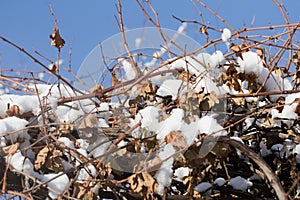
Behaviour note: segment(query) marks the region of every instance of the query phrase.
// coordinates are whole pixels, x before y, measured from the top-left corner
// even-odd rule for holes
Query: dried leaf
[[[180,149],[184,149],[188,147],[188,144],[187,144],[183,134],[180,130],[178,131],[172,131],[165,137],[165,141],[168,145],[169,143],[171,144],[175,147],[179,148]]]
[[[9,117],[16,116],[20,116],[21,115],[19,106],[18,105],[14,105],[10,107],[6,112]]]
[[[296,66],[297,68],[297,70],[300,65],[300,50],[296,51],[293,55],[292,60]]]
[[[232,43],[230,47],[231,50],[235,53],[237,57],[239,57],[243,60],[241,48],[239,45]]]
[[[42,149],[41,149],[37,155],[34,165],[35,169],[37,170],[41,169],[41,167],[45,164],[49,150],[48,146],[46,146]]]
[[[100,84],[96,84],[94,87],[89,89],[90,92],[92,93],[96,93],[101,91],[105,88]]]
[[[19,145],[19,143],[15,143],[13,144],[2,148],[2,149],[5,154],[12,155],[16,153],[18,149]]]
[[[265,60],[265,54],[263,49],[258,47],[256,47],[256,53],[260,58],[261,60]]]
[[[146,172],[141,172],[143,173],[131,175],[128,179],[128,183],[130,184],[131,188],[133,191],[134,192],[142,194],[145,198],[146,199],[153,199],[153,195],[156,190],[157,186],[157,184],[154,179],[150,174]]]
[[[207,26],[204,26],[200,28],[199,31],[201,34],[207,34]]]
[[[54,46],[59,49],[63,47],[65,43],[65,40],[60,36],[58,27],[56,25],[54,28],[54,33],[50,35],[51,42],[51,46]]]

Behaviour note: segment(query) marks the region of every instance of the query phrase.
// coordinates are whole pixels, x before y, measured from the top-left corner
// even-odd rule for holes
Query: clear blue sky
[[[21,0],[0,0],[0,35],[4,36],[29,51],[37,50],[44,55],[55,61],[57,50],[50,46],[49,34],[53,32],[54,21],[49,12],[48,5],[50,3],[59,22],[60,32],[62,36],[66,41],[66,45],[62,50],[62,59],[68,61],[69,49],[71,45],[73,49],[72,60],[72,69],[76,70],[80,65],[88,53],[98,44],[112,35],[118,33],[119,31],[114,15],[117,15],[116,6],[116,0],[101,0],[79,1],[69,0],[59,1],[29,0],[25,1]],[[215,10],[237,29],[243,27],[243,24],[250,25],[255,16],[255,20],[253,26],[258,26],[272,24],[282,24],[284,21],[279,10],[275,5],[272,0],[231,0],[225,1],[217,0],[213,1],[209,0],[204,0],[205,3]],[[194,19],[200,21],[199,14],[191,0],[152,0],[153,6],[157,10],[162,27],[176,30],[181,24],[170,16],[175,15],[183,19]],[[22,68],[31,69],[41,69],[38,65],[31,62],[26,56],[22,55],[19,51],[0,41],[1,67],[18,69]],[[130,29],[151,25],[138,7],[134,0],[122,0],[125,26]],[[300,20],[299,14],[300,0],[285,0],[283,2],[289,13],[290,20],[294,23]],[[197,3],[203,14],[204,19],[212,24],[216,27],[222,29],[226,26]],[[186,34],[198,40],[204,39],[200,35],[198,31],[199,26],[190,26]]]

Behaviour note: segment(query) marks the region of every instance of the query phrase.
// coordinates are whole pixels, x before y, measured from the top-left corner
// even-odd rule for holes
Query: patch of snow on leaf
[[[217,120],[210,116],[205,116],[201,118],[198,123],[198,129],[200,132],[201,133],[208,134],[208,135],[213,133],[216,132],[216,133],[212,135],[215,137],[222,136],[226,136],[227,134],[227,132],[223,130],[224,131],[219,131],[223,129],[223,127],[217,123]]]
[[[158,123],[159,109],[157,107],[151,106],[147,106],[146,108],[142,109],[139,113],[141,116],[141,127],[144,128],[148,129],[150,131],[156,131],[158,127]]]
[[[50,180],[52,180],[51,181],[47,183],[47,185],[58,193],[57,195],[54,191],[49,190],[48,194],[52,199],[56,199],[58,198],[58,194],[62,194],[67,188],[67,187],[69,183],[69,179],[67,175],[65,174],[61,174],[64,172],[60,172],[57,174],[47,174],[43,175],[35,173],[36,178],[40,179],[43,182],[45,182]],[[55,178],[56,177],[58,178]]]
[[[240,190],[245,192],[248,188],[252,186],[254,184],[250,181],[249,181],[246,179],[240,176],[238,176],[233,178],[229,181],[229,185],[230,185],[236,190]]]
[[[174,158],[171,156],[175,153],[175,149],[174,148],[171,144],[166,144],[160,153],[158,154],[159,158],[164,161],[160,167],[160,169],[156,172],[155,177],[157,181],[158,185],[158,187],[156,191],[159,195],[163,195],[165,186],[166,187],[168,187],[172,184],[173,168],[172,170]],[[168,159],[165,161],[163,160]]]
[[[182,182],[183,180],[183,178],[187,177],[192,170],[193,169],[191,169],[187,167],[180,167],[176,169],[174,173],[174,175],[176,180]]]
[[[81,169],[78,176],[77,180],[80,181],[87,181],[91,176],[94,177],[96,176],[97,172],[96,168],[94,167],[95,166],[90,164],[86,167],[81,168]]]
[[[219,186],[223,186],[226,182],[227,181],[223,178],[217,178],[216,180],[215,178],[214,184],[218,185]]]
[[[174,100],[178,97],[178,93],[182,85],[183,81],[179,80],[167,80],[163,82],[163,83],[157,91],[157,95],[164,96],[170,95],[172,96],[172,100]]]
[[[203,182],[194,187],[194,190],[198,192],[204,192],[210,188],[213,187],[211,186],[213,185],[208,182]]]
[[[182,125],[183,123],[182,119],[184,115],[184,111],[181,109],[177,108],[172,110],[171,116],[170,116],[166,119],[164,121],[160,122],[160,126],[157,132],[157,136],[156,136],[158,140],[164,140],[165,136],[169,134],[172,131],[181,130]]]
[[[6,158],[6,162],[8,163],[9,162],[12,167],[19,171],[21,171],[28,175],[32,175],[33,173],[33,165],[29,159],[24,157],[20,151],[19,151],[14,154],[13,154],[11,158],[10,159],[8,155]]]

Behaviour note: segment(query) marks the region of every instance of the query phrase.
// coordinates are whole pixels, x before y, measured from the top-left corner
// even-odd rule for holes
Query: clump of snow
[[[148,129],[150,131],[156,131],[158,127],[158,123],[159,109],[156,107],[152,106],[148,106],[140,111],[139,113],[141,117],[141,127],[144,128]]]
[[[66,190],[69,183],[69,179],[67,175],[66,174],[62,174],[62,172],[57,173],[59,174],[47,174],[43,175],[36,173],[35,172],[35,177],[39,179],[40,181],[45,182],[49,181],[48,183],[47,184],[50,188],[56,191],[56,192],[49,190],[48,195],[53,199],[57,199],[58,197],[58,193],[59,195],[61,194]],[[52,180],[50,181],[48,180]]]
[[[247,189],[253,185],[254,184],[250,181],[240,176],[236,176],[238,177],[235,177],[231,179],[230,178],[229,185],[230,185],[236,190],[246,191]]]
[[[163,82],[163,83],[157,91],[157,95],[164,96],[171,95],[173,100],[177,99],[178,95],[178,93],[183,83],[183,81],[179,80],[167,80]]]
[[[69,139],[70,138],[65,137],[61,137],[57,139],[59,140],[57,141],[61,142],[66,146],[70,148],[74,148],[74,142]]]
[[[160,140],[164,140],[165,136],[171,132],[172,131],[180,130],[182,126],[183,122],[182,117],[183,119],[184,114],[184,112],[182,109],[176,108],[177,109],[173,109],[170,117],[169,117],[165,120],[161,122],[159,128],[157,132],[157,139]]]
[[[0,135],[11,132],[12,133],[5,137],[7,138],[5,139],[10,140],[13,142],[17,142],[17,139],[20,138],[24,138],[25,140],[29,140],[30,138],[31,137],[27,134],[27,130],[25,129],[24,129],[28,123],[26,120],[13,116],[14,117],[8,117],[0,120]]]
[[[224,42],[229,42],[229,41],[231,37],[231,32],[228,28],[224,28],[222,33],[221,37]]]
[[[79,174],[77,180],[80,181],[84,181],[88,180],[91,176],[94,177],[96,176],[97,172],[96,167],[95,169],[94,165],[90,164],[89,165],[83,168],[79,171]]]
[[[222,52],[218,50],[212,54],[210,58],[212,65],[211,63],[211,67],[214,69],[217,66],[225,64],[226,62],[225,58]]]
[[[268,148],[267,150],[267,147],[264,141],[261,141],[259,145],[260,147],[260,153],[262,157],[269,156],[267,155],[271,154],[271,152]]]
[[[211,186],[213,185],[208,182],[203,182],[194,187],[194,190],[198,192],[204,192],[210,188],[213,187]]]
[[[237,61],[240,67],[238,70],[243,73],[250,74],[255,74],[257,77],[257,81],[261,84],[263,84],[267,78],[267,80],[264,86],[264,87],[266,91],[273,91],[290,90],[293,88],[291,84],[288,80],[285,81],[274,72],[271,72],[270,76],[268,78],[269,71],[268,69],[264,67],[263,62],[264,62],[255,52],[249,51],[248,52],[244,52],[241,57],[238,57]],[[272,101],[276,101],[280,95],[271,95],[270,97]]]
[[[173,168],[172,170],[174,158],[172,156],[175,152],[175,151],[174,147],[170,144],[167,144],[158,155],[161,160],[163,160],[167,159],[167,160],[163,162],[159,170],[156,172],[155,177],[157,181],[158,185],[156,192],[160,195],[163,195],[165,186],[166,187],[168,187],[172,184]]]
[[[254,73],[255,74],[258,76],[260,75],[264,67],[260,57],[254,52],[249,51],[247,52],[242,53],[242,58],[240,57],[238,57],[237,61],[240,67],[240,72],[248,74]]]
[[[297,144],[294,148],[293,153],[296,154],[296,159],[297,163],[300,163],[300,144]]]
[[[283,149],[284,151],[284,146],[281,144],[274,144],[271,148],[271,152],[272,150],[275,154],[277,156],[281,158],[283,157],[284,153]]]
[[[222,136],[226,136],[227,134],[227,132],[223,130],[223,127],[217,123],[217,120],[210,116],[205,116],[201,118],[198,123],[198,128],[201,134],[202,133],[207,134],[209,135],[213,133],[214,133],[213,136],[215,137]],[[222,131],[220,131],[221,129]]]
[[[245,120],[244,122],[245,126],[243,126],[243,130],[247,130],[253,123],[255,119],[255,118],[250,117],[246,119]]]
[[[180,167],[176,169],[174,173],[174,175],[176,180],[182,182],[183,180],[183,178],[187,177],[192,170],[193,169],[191,169],[187,167]]]
[[[33,175],[33,165],[29,159],[24,157],[20,151],[18,151],[10,157],[8,156],[6,156],[6,162],[10,164],[13,168],[19,171],[21,171],[28,175]]]
[[[7,116],[6,112],[8,108],[8,103],[10,106],[10,107],[14,105],[18,106],[20,110],[20,114],[22,114],[26,112],[30,112],[31,111],[36,112],[39,110],[39,106],[38,99],[36,96],[24,95],[23,96],[10,94],[0,95],[1,104],[0,105],[0,117],[3,117]]]
[[[125,77],[126,75],[125,79],[127,80],[130,80],[135,78],[135,71],[134,71],[131,63],[127,60],[122,58],[123,59],[120,59],[118,60],[125,72]]]
[[[295,94],[291,94],[287,96],[286,96],[285,100],[285,104],[281,113],[276,109],[272,109],[271,112],[273,120],[274,119],[279,118],[279,120],[284,119],[297,119],[298,117],[298,116],[295,112],[295,110],[298,104],[297,98],[300,98],[300,93],[293,93]],[[291,122],[287,124],[290,124],[291,126]]]
[[[299,156],[300,154],[300,144],[297,144],[294,149],[293,152],[294,153],[298,154]]]
[[[18,138],[19,139],[23,140],[23,142],[19,144],[21,149],[29,146],[31,137],[27,132],[26,125],[29,123],[25,120],[14,116],[12,117],[8,117],[0,120],[0,135],[9,134],[5,136],[6,141],[10,141],[13,143],[18,142]],[[29,148],[26,152],[26,156],[27,156],[30,158],[34,158],[34,152],[30,149]]]
[[[227,181],[223,178],[217,178],[216,180],[215,178],[214,184],[218,185],[219,186],[223,186],[226,182]]]

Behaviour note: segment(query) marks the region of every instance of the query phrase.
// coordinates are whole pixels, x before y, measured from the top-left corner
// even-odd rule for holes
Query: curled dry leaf
[[[150,174],[146,172],[143,172],[139,174],[135,174],[129,177],[128,181],[131,187],[131,188],[134,192],[142,194],[146,200],[149,199],[153,199],[153,195],[156,190],[157,186],[157,184],[154,179]]]
[[[293,55],[292,60],[293,61],[297,68],[298,69],[300,65],[300,50],[296,51]]]
[[[48,145],[50,146],[46,146],[42,149],[41,149],[37,155],[34,165],[35,169],[38,170],[42,168],[42,166],[45,166],[46,168],[55,172],[59,172],[64,170],[60,157],[62,156],[62,152],[60,150],[56,149],[54,145],[52,144]]]
[[[47,157],[49,150],[48,146],[46,146],[42,149],[41,149],[37,155],[34,165],[35,169],[37,170],[42,169],[40,168],[44,165],[47,158]]]
[[[206,26],[204,26],[200,28],[199,31],[201,34],[209,34],[207,32],[207,28],[209,27]]]
[[[6,112],[6,113],[9,117],[16,116],[20,116],[21,115],[19,106],[18,105],[14,105],[10,107]]]
[[[56,25],[54,28],[54,33],[50,35],[51,42],[51,46],[54,46],[59,49],[63,47],[65,43],[65,40],[60,36],[58,27]]]
[[[15,143],[9,146],[3,147],[2,149],[5,154],[12,155],[17,152],[19,145],[19,143]]]
[[[165,142],[168,144],[172,144],[175,148],[184,149],[188,147],[188,145],[185,140],[183,133],[180,131],[171,131],[165,138]]]

